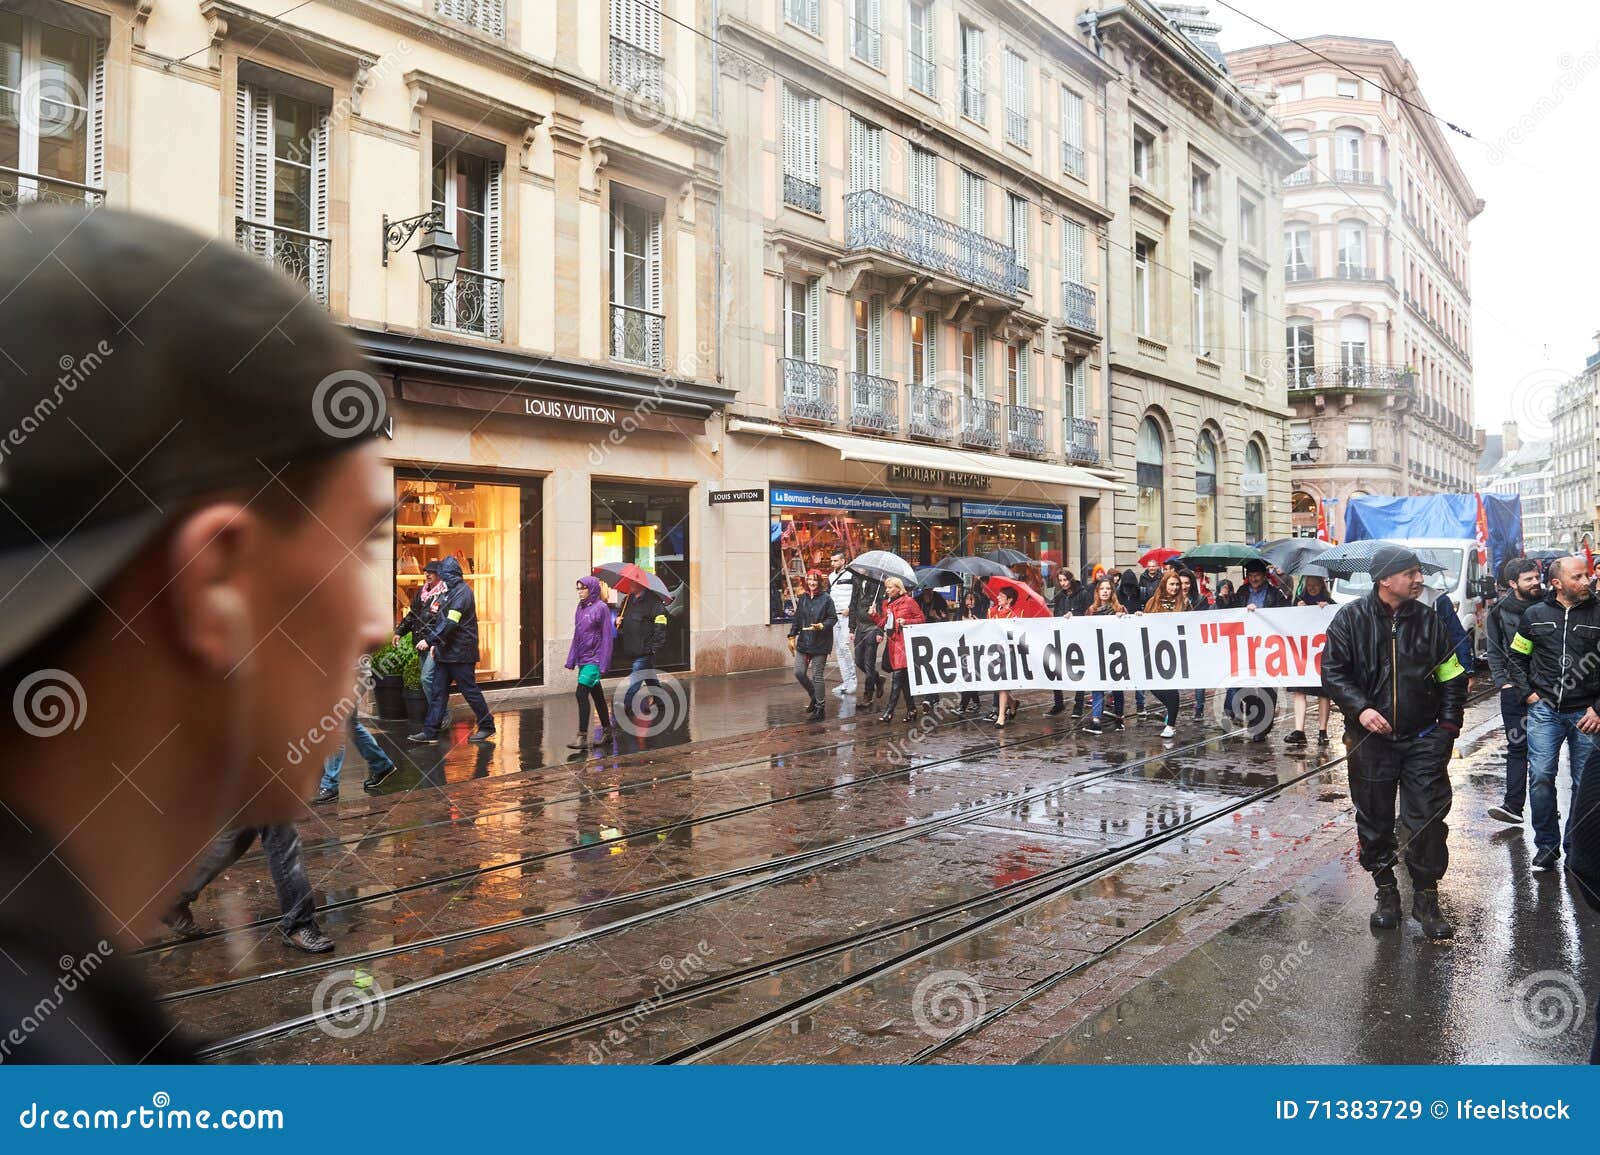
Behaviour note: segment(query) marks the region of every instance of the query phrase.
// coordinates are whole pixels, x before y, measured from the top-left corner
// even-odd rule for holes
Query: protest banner
[[[1078,690],[1210,689],[1249,686],[1276,687],[1320,687],[1320,667],[1327,629],[1337,606],[1110,616],[963,621],[906,627],[909,678],[912,693],[1041,689]]]

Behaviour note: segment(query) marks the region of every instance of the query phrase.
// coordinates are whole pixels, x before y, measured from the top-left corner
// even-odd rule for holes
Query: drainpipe
[[[1104,300],[1104,329],[1100,350],[1102,395],[1103,399],[1105,460],[1112,464],[1112,393],[1109,357],[1112,323],[1112,276],[1110,266],[1111,244],[1107,225],[1102,225],[1099,242]],[[1102,189],[1101,204],[1109,208],[1109,83],[1103,79],[1100,83],[1101,99],[1101,143],[1100,160]],[[1105,60],[1104,45],[1098,31],[1098,11],[1090,10],[1080,19],[1080,26],[1088,35],[1097,59]],[[1115,540],[1115,505],[1117,498],[1114,494],[1109,497],[1113,544]],[[1106,531],[1106,514],[1102,511],[1101,524],[1102,544]]]

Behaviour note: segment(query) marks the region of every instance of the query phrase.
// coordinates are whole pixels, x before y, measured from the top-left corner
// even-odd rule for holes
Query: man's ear
[[[249,614],[251,579],[263,561],[263,528],[254,513],[235,503],[210,503],[183,518],[170,536],[167,563],[170,576],[159,597],[165,603],[163,615],[180,649],[209,672],[226,675],[239,665],[257,643]]]

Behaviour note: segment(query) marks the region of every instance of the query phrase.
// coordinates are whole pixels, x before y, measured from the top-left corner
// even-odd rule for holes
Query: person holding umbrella
[[[837,611],[824,576],[819,570],[814,569],[805,574],[803,592],[797,599],[790,625],[788,645],[795,659],[794,678],[808,694],[809,704],[805,714],[809,720],[820,720],[825,714],[825,670],[828,653],[833,647]]]
[[[874,620],[882,630],[886,640],[887,660],[892,673],[890,696],[886,708],[879,718],[880,723],[892,721],[895,708],[903,691],[907,704],[906,722],[914,721],[916,717],[912,702],[907,671],[907,655],[903,630],[907,625],[922,624],[925,620],[922,610],[915,600],[908,595],[905,584],[900,577],[891,575],[884,579],[886,603],[874,615]]]
[[[883,693],[884,680],[878,666],[878,648],[881,634],[874,617],[883,600],[883,583],[875,577],[853,573],[847,618],[853,643],[853,661],[859,680],[864,680],[864,692],[858,699],[858,705],[868,705]]]
[[[1294,728],[1285,738],[1285,744],[1303,746],[1307,741],[1305,725],[1310,697],[1318,699],[1318,743],[1323,746],[1328,740],[1328,722],[1331,712],[1331,700],[1318,686],[1293,689],[1292,703],[1294,715]],[[1333,600],[1321,572],[1311,572],[1303,575],[1301,589],[1293,601],[1293,606],[1320,606],[1332,604]]]
[[[1404,854],[1413,887],[1412,913],[1429,939],[1450,939],[1455,931],[1439,908],[1438,885],[1448,866],[1446,817],[1452,806],[1452,789],[1448,770],[1453,744],[1461,729],[1468,679],[1439,618],[1417,602],[1423,590],[1423,563],[1411,549],[1390,545],[1375,551],[1370,562],[1374,587],[1370,595],[1342,606],[1330,624],[1322,662],[1323,686],[1344,713],[1350,792],[1355,806],[1360,864],[1374,876],[1377,894],[1370,925],[1381,931],[1399,926],[1401,910],[1395,868],[1399,855],[1396,827],[1397,813],[1409,832]]]

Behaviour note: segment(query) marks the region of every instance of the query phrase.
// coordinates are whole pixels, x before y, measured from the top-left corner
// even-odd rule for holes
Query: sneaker
[[[1105,720],[1114,723],[1121,723],[1123,715],[1120,711],[1112,710],[1108,710],[1104,716]]]
[[[1307,740],[1305,732],[1297,729],[1290,732],[1284,738],[1285,745],[1302,746],[1306,744]]]
[[[1327,730],[1323,729],[1318,731],[1317,741],[1319,745],[1325,745],[1329,743],[1329,738]]]
[[[372,767],[363,783],[363,789],[369,791],[374,790],[396,772],[398,768],[397,764],[392,762],[384,767]]]
[[[1092,718],[1082,725],[1082,731],[1089,734],[1098,735],[1103,733],[1101,722],[1097,719]]]
[[[476,743],[480,744],[493,742],[496,738],[496,731],[493,729],[487,729],[479,728],[469,735],[467,741],[471,743]]]
[[[312,805],[321,805],[336,801],[339,796],[339,789],[337,784],[320,789],[310,801]]]
[[[1176,736],[1176,731],[1174,727],[1170,725],[1165,725],[1161,733],[1161,737],[1164,739],[1169,739]]]
[[[1555,847],[1537,852],[1532,862],[1532,869],[1539,871],[1547,871],[1555,869],[1561,857],[1561,851]]]
[[[567,743],[567,749],[582,750],[589,748],[590,740],[587,733],[580,732],[573,740]]]
[[[1058,703],[1052,705],[1046,712],[1046,716],[1056,716],[1065,712],[1066,708],[1065,703]]]
[[[318,954],[332,952],[335,948],[334,942],[314,923],[300,928],[283,936],[287,945],[308,953]]]
[[[1522,812],[1502,805],[1491,806],[1487,811],[1488,816],[1498,821],[1512,825],[1521,826],[1524,820]]]
[[[187,902],[177,902],[161,918],[162,923],[170,929],[178,937],[187,939],[197,937],[202,933]]]
[[[407,741],[416,744],[437,744],[438,740],[438,736],[429,734],[425,731],[420,731],[407,736]]]
[[[833,689],[832,693],[841,697],[847,694],[855,692],[853,690],[842,685]]]
[[[1073,707],[1072,716],[1074,720],[1081,719],[1083,712],[1082,705]]]

